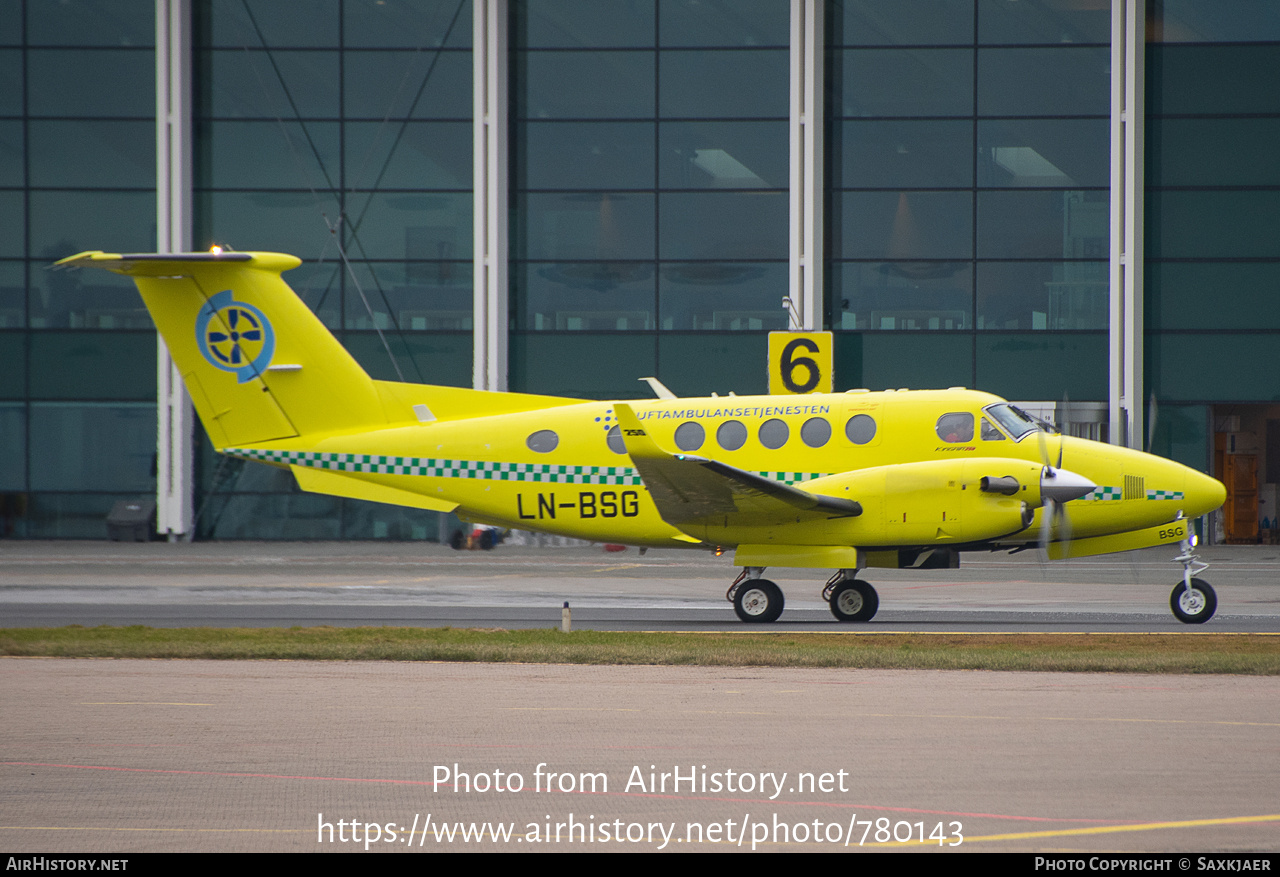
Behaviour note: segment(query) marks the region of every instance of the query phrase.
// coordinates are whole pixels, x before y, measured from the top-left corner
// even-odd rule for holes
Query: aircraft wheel
[[[1188,624],[1200,624],[1208,621],[1215,613],[1217,605],[1216,593],[1212,587],[1202,579],[1191,578],[1191,590],[1187,589],[1185,583],[1179,582],[1172,591],[1170,602],[1173,614],[1181,621]]]
[[[762,579],[744,581],[738,588],[734,601],[735,612],[742,622],[749,623],[772,623],[778,619],[784,609],[784,595],[775,583]]]
[[[829,606],[836,619],[842,622],[867,622],[878,612],[878,594],[870,584],[857,580],[848,580],[841,583],[834,588],[829,599]]]

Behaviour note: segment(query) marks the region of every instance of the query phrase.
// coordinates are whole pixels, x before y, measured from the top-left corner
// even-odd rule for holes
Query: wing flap
[[[643,428],[629,405],[618,403],[615,408],[627,450],[664,520],[676,527],[714,522],[754,525],[795,522],[798,515],[823,518],[861,515],[861,505],[855,501],[815,494],[701,456],[669,453],[657,445]]]

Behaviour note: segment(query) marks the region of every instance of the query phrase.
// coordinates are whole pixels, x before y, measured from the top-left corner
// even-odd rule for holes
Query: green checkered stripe
[[[757,473],[760,475],[771,480],[777,481],[792,485],[820,477],[827,473],[776,472],[765,471]]]
[[[304,452],[257,449],[225,449],[226,454],[247,459],[345,472],[560,484],[640,485],[642,481],[636,471],[629,467],[570,466],[352,454]]]
[[[1099,486],[1085,498],[1093,500],[1123,500],[1123,487]],[[1180,491],[1158,490],[1147,490],[1144,497],[1148,500],[1184,500],[1184,493]]]
[[[642,485],[642,480],[637,471],[630,467],[570,466],[352,454],[306,452],[268,449],[248,449],[228,448],[223,451],[228,455],[245,459],[345,472],[561,484]],[[824,473],[780,472],[759,472],[761,476],[789,484],[800,483],[820,476]]]

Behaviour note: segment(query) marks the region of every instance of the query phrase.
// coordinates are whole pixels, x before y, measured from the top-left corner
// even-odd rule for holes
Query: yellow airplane
[[[611,402],[372,380],[280,277],[301,260],[277,253],[220,251],[202,253],[122,255],[91,251],[64,259],[57,265],[97,267],[132,277],[189,390],[195,408],[218,452],[292,470],[302,490],[447,512],[470,521],[638,546],[732,548],[742,572],[726,594],[743,622],[773,622],[783,611],[784,595],[763,573],[768,566],[835,569],[823,593],[837,620],[866,622],[877,612],[878,594],[856,575],[862,568],[956,567],[960,551],[1045,547],[1050,557],[1074,557],[1179,543],[1183,575],[1171,594],[1171,610],[1184,623],[1206,622],[1217,608],[1214,590],[1194,575],[1207,567],[1193,555],[1189,520],[1222,506],[1226,491],[1219,481],[1172,461],[1125,448],[1047,433],[1040,423],[997,396],[965,389],[774,396],[676,398],[652,378],[661,399]]]

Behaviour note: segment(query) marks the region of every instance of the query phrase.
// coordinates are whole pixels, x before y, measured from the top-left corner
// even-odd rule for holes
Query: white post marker
[[[571,614],[568,600],[564,601],[562,611],[561,628],[563,632],[570,632],[571,628]]]

